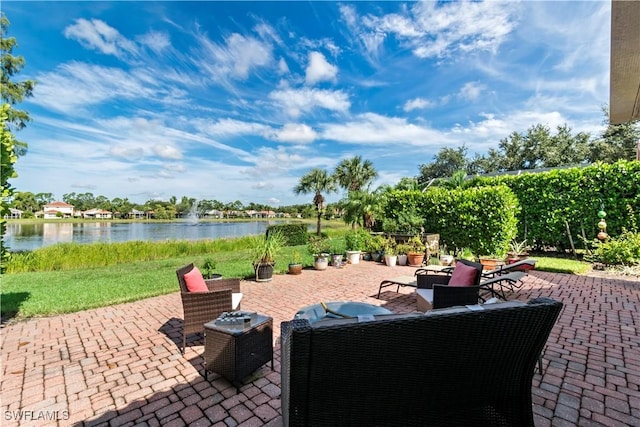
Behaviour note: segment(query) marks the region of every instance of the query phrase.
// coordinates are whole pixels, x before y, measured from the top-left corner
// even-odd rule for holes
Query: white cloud
[[[431,144],[453,142],[446,134],[427,127],[409,123],[405,118],[388,117],[373,113],[366,113],[357,116],[355,120],[338,124],[326,124],[322,126],[324,130],[321,134],[321,138],[342,142],[358,144],[406,144],[418,146],[426,146]]]
[[[338,69],[335,65],[330,64],[325,58],[323,54],[319,52],[311,52],[309,55],[309,62],[306,70],[305,81],[308,85],[312,85],[321,81],[335,81],[337,75]]]
[[[282,75],[291,73],[290,72],[289,68],[284,58],[280,58],[280,59],[278,62],[278,72]]]
[[[34,90],[34,100],[39,104],[48,108],[69,113],[77,113],[79,109],[98,104],[114,99],[154,99],[160,89],[150,81],[142,82],[132,75],[119,68],[113,68],[76,62],[71,62],[58,66],[54,72],[48,72],[38,76],[39,83]]]
[[[168,34],[162,32],[152,31],[137,38],[138,42],[143,45],[150,49],[154,52],[159,53],[165,50],[171,46],[170,40]]]
[[[154,153],[158,156],[162,158],[169,159],[182,159],[182,153],[174,147],[169,145],[163,144],[159,144],[152,147]]]
[[[344,113],[348,111],[350,104],[347,94],[342,91],[334,91],[310,88],[292,89],[286,89],[273,91],[269,94],[269,98],[278,103],[285,112],[290,116],[295,118],[302,114],[310,112],[316,108],[320,108],[332,111]]]
[[[115,29],[107,24],[103,21],[95,19],[89,20],[78,18],[76,23],[65,28],[64,33],[65,37],[76,40],[82,45],[87,48],[99,51],[104,54],[111,55],[118,57],[123,57],[125,53],[134,54],[138,51],[135,44],[124,37]]]
[[[409,100],[404,104],[403,109],[405,112],[409,112],[413,110],[419,109],[423,109],[431,107],[435,104],[431,101],[420,97]]]
[[[274,132],[273,133],[272,138],[278,141],[283,142],[299,143],[304,144],[312,142],[317,138],[317,133],[309,126],[305,124],[287,123],[280,129]]]
[[[257,68],[269,65],[272,61],[272,47],[269,43],[262,41],[250,36],[246,36],[236,33],[234,33],[225,39],[225,44],[215,43],[202,34],[199,38],[203,52],[203,57],[194,58],[194,63],[208,72],[213,77],[221,80],[220,83],[226,82],[228,76],[238,79],[243,80],[247,79],[251,70]]]
[[[219,136],[230,136],[253,135],[261,135],[270,132],[271,128],[265,125],[253,122],[248,122],[227,118],[222,118],[211,124],[207,121],[202,121],[200,120],[196,122],[197,127],[208,134]]]
[[[459,95],[462,99],[466,100],[473,101],[479,98],[481,93],[486,89],[486,85],[476,82],[468,82],[460,89]]]

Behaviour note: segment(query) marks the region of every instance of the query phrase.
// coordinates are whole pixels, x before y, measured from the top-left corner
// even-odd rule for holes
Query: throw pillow
[[[473,286],[475,282],[478,272],[478,270],[461,262],[458,262],[455,267],[449,281],[449,286]]]
[[[184,279],[189,292],[209,292],[208,288],[201,273],[197,267],[194,267],[192,270],[184,275]]]

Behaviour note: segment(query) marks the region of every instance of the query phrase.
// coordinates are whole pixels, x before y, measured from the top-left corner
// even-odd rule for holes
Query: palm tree
[[[382,187],[371,193],[364,191],[352,191],[342,205],[344,209],[344,219],[347,224],[351,222],[353,229],[357,223],[369,231],[375,225],[376,219],[380,217],[383,213],[383,209],[386,200],[384,187]]]
[[[328,174],[326,170],[315,168],[300,178],[300,181],[296,187],[294,187],[294,192],[297,194],[303,194],[314,193],[313,203],[315,206],[317,214],[317,235],[321,236],[321,219],[323,210],[325,206],[324,203],[325,199],[322,193],[337,192],[337,186],[334,177]]]
[[[371,161],[367,160],[363,161],[361,156],[355,156],[352,158],[342,160],[335,169],[334,175],[340,186],[349,192],[356,191],[362,191],[368,188],[372,182],[378,175]]]

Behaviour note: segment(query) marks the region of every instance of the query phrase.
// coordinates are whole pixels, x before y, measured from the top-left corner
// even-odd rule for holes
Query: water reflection
[[[42,240],[42,246],[46,246],[51,245],[56,243],[69,242],[73,241],[73,223],[43,223]]]
[[[7,223],[7,231],[5,237],[5,243],[12,251],[31,250],[50,245],[63,242],[87,243],[104,242],[119,242],[135,240],[151,241],[166,240],[192,240],[224,238],[260,234],[264,233],[269,225],[288,221],[250,221],[246,222],[183,222],[161,223],[150,222],[118,223],[111,222],[45,223],[27,224]]]

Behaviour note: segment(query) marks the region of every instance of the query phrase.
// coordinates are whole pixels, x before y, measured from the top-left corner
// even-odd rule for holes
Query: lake
[[[7,223],[7,230],[4,241],[11,251],[32,250],[62,242],[86,243],[105,242],[120,242],[136,240],[150,241],[169,240],[193,240],[227,238],[263,234],[268,226],[277,223],[282,223],[288,221],[248,221],[246,222],[171,222],[166,223],[140,222],[127,223],[117,222],[40,223],[32,224]]]

